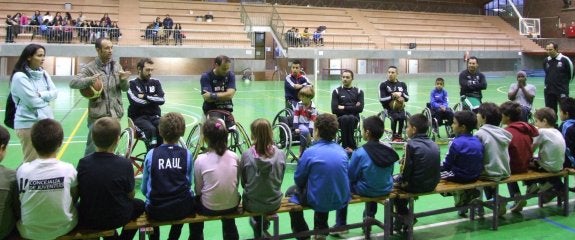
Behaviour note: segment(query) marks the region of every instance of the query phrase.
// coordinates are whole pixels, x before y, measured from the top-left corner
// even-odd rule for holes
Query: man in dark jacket
[[[341,76],[342,80],[342,85],[332,91],[331,106],[332,113],[338,117],[339,126],[341,133],[341,145],[349,154],[358,147],[354,137],[354,132],[360,119],[359,114],[363,111],[364,105],[364,92],[360,89],[351,85],[354,77],[353,72],[349,70],[344,70]]]
[[[158,127],[161,115],[160,105],[165,104],[164,93],[159,80],[150,78],[153,71],[153,61],[148,58],[143,58],[138,62],[137,67],[139,77],[129,82],[130,87],[127,94],[130,104],[128,108],[128,116],[133,120],[135,125],[144,133],[147,148],[150,149],[157,145],[161,145],[163,141],[159,134]]]

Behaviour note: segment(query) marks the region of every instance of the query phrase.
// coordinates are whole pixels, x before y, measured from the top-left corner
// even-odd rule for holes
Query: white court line
[[[460,223],[468,221],[472,221],[468,218],[463,218],[459,219],[430,224],[414,227],[414,231],[418,230],[431,228],[443,226]],[[523,208],[523,211],[539,208],[538,205],[534,205],[527,207]],[[352,240],[360,240],[365,238],[362,236],[358,236],[356,237],[347,238],[345,239]],[[385,236],[383,232],[375,234],[371,234],[371,237],[381,237]],[[543,205],[545,206],[556,205],[556,201],[551,202]],[[490,214],[486,214],[484,215],[484,219],[486,219],[490,218],[493,214],[491,212]],[[570,200],[569,203],[571,207],[575,202],[575,200]],[[478,219],[480,218],[475,218]]]

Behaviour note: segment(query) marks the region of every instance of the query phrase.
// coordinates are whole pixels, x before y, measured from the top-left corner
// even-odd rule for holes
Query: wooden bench
[[[479,180],[473,183],[463,184],[441,180],[433,192],[421,193],[410,193],[397,189],[392,192],[396,199],[403,199],[408,200],[408,214],[404,218],[404,223],[406,227],[406,239],[413,239],[413,223],[415,218],[420,217],[428,216],[460,210],[470,210],[470,219],[474,220],[474,209],[480,207],[486,207],[492,209],[494,213],[492,217],[492,229],[497,230],[499,223],[498,211],[500,206],[510,201],[520,200],[524,200],[535,197],[539,197],[539,206],[542,207],[541,200],[541,193],[527,194],[519,196],[506,198],[499,196],[499,184],[510,183],[529,180],[536,180],[551,177],[563,177],[565,186],[564,195],[558,198],[558,205],[563,201],[563,214],[568,217],[568,208],[569,204],[568,197],[568,171],[564,170],[557,173],[540,172],[532,171],[521,174],[515,174],[508,178],[499,182]],[[457,207],[450,207],[414,213],[414,199],[420,196],[445,193],[479,188],[494,187],[494,194],[493,201],[482,202],[480,206],[475,202],[465,206]],[[392,212],[391,220],[388,222],[393,226],[393,218],[398,216]]]
[[[289,202],[287,197],[282,200],[280,208],[275,212],[265,216],[268,219],[273,222],[273,233],[269,234],[271,239],[285,239],[303,236],[310,236],[316,234],[328,234],[330,230],[340,230],[358,228],[364,227],[366,236],[369,236],[372,224],[384,229],[385,236],[389,236],[391,229],[387,223],[391,210],[391,205],[386,203],[388,198],[393,197],[390,195],[382,197],[376,198],[363,197],[354,195],[348,204],[364,203],[367,202],[377,202],[385,205],[383,222],[370,218],[366,218],[361,222],[348,225],[332,229],[312,230],[299,233],[293,233],[279,234],[279,220],[278,213],[285,213],[303,211],[311,208],[296,204]],[[166,225],[194,223],[211,221],[225,219],[231,219],[255,216],[262,216],[259,214],[244,211],[240,204],[237,213],[219,216],[206,216],[198,214],[192,215],[179,220],[167,221],[157,221],[149,218],[145,213],[133,221],[124,226],[125,229],[139,229],[139,239],[145,239],[146,233],[152,231],[153,227]]]
[[[55,240],[63,240],[84,239],[98,239],[101,237],[107,237],[114,236],[116,233],[115,229],[100,231],[102,230],[95,230],[78,228],[73,230],[65,235],[59,237]]]

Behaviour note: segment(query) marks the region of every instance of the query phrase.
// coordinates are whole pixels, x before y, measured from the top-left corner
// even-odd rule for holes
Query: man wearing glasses
[[[364,105],[364,93],[361,89],[352,86],[353,77],[354,75],[351,70],[343,70],[341,77],[343,84],[332,91],[331,105],[332,113],[338,117],[339,127],[341,131],[341,144],[348,154],[357,148],[357,144],[354,138],[354,132],[359,122],[360,118],[359,114],[363,111]]]

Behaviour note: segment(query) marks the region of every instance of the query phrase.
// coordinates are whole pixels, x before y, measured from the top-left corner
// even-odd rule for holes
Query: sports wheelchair
[[[446,137],[448,138],[452,138],[453,132],[452,128],[451,128],[450,124],[447,124],[448,120],[446,119],[440,119],[440,120],[435,117],[431,108],[431,104],[430,103],[426,103],[426,107],[422,112],[423,115],[427,117],[429,124],[430,128],[429,126],[427,133],[428,137],[434,141],[435,141],[441,138],[439,131],[439,126],[444,126],[445,128]],[[448,108],[449,110],[453,112],[452,108]]]
[[[391,129],[390,128],[386,128],[386,124],[389,124],[390,127],[391,125],[391,117],[389,114],[387,109],[384,109],[376,115],[382,120],[384,132],[381,140],[385,142],[388,142],[393,143],[392,141],[393,133]],[[405,120],[404,125],[402,131],[402,135],[401,137],[403,138],[404,142],[396,142],[399,143],[404,143],[408,137],[406,131],[407,126],[407,122],[411,116],[411,115],[408,111],[404,110],[405,115]],[[386,123],[386,119],[388,119],[388,122]]]
[[[246,132],[244,128],[239,122],[230,120],[234,122],[230,125],[230,121],[224,116],[216,116],[221,117],[226,123],[228,130],[228,149],[236,153],[240,156],[246,150],[251,146],[251,143],[249,135]],[[204,123],[199,123],[194,125],[191,130],[186,139],[185,144],[192,154],[194,160],[199,154],[203,153],[207,150],[207,146],[205,144],[201,135],[201,130]]]
[[[292,151],[291,146],[300,146],[300,138],[299,133],[296,132],[292,125],[294,113],[292,107],[286,107],[278,112],[273,119],[272,123],[272,127],[275,145],[279,149],[285,151],[286,157],[291,157],[291,162],[297,162],[299,159],[299,154]]]
[[[132,119],[128,118],[128,127],[122,130],[115,150],[115,154],[129,159],[134,167],[134,172],[135,176],[140,176],[143,172],[143,165],[148,148],[147,144],[149,144],[141,138],[139,133],[141,130],[134,124]],[[186,148],[186,145],[182,137],[179,138],[178,144],[182,147]],[[144,144],[137,144],[141,142]],[[137,154],[133,154],[137,152]]]

